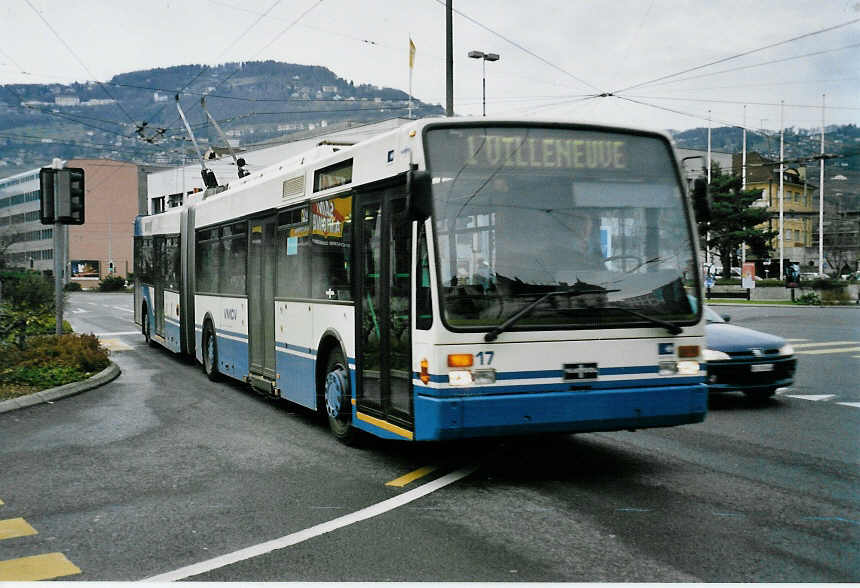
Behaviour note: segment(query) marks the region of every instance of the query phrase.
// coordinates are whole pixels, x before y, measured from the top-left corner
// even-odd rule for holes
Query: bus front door
[[[247,277],[249,346],[249,362],[251,375],[262,376],[268,382],[275,381],[274,313],[275,249],[276,217],[264,219],[252,219],[249,224],[248,273]],[[252,378],[252,382],[256,387],[259,383]]]
[[[402,436],[410,437],[414,427],[412,395],[410,301],[411,267],[411,225],[405,214],[405,199],[401,186],[358,195],[356,222],[358,231],[355,242],[358,246],[356,277],[360,299],[357,303],[357,413],[362,417]]]

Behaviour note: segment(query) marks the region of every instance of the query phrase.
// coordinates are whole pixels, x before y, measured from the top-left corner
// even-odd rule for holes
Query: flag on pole
[[[414,66],[414,63],[416,48],[414,43],[410,36],[409,41],[409,66],[411,70]]]

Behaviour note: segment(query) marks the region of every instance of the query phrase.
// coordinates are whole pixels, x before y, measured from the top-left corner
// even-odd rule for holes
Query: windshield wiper
[[[607,310],[614,310],[624,312],[645,320],[652,324],[663,327],[672,334],[675,335],[682,333],[682,328],[673,323],[654,317],[645,314],[631,309],[615,306],[607,307],[587,307],[591,310],[596,310],[600,311]]]
[[[498,336],[522,318],[529,314],[538,306],[543,302],[555,296],[564,295],[575,297],[591,294],[603,294],[621,291],[618,289],[609,290],[601,288],[596,289],[571,289],[551,291],[544,294],[512,315],[501,324],[486,333],[484,338],[486,342],[494,341]]]

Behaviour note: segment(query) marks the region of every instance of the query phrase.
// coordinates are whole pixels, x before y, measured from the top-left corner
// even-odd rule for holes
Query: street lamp
[[[492,53],[486,53],[474,50],[468,53],[468,57],[482,60],[482,83],[483,95],[482,102],[483,116],[486,116],[486,61],[497,61],[501,58],[498,54]]]

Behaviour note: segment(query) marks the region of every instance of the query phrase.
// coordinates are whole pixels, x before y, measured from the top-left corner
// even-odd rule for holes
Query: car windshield
[[[555,292],[517,321],[515,328],[586,328],[629,325],[643,321],[621,307],[667,321],[694,322],[697,305],[687,299],[699,291],[687,210],[668,143],[662,138],[601,131],[558,128],[496,127],[432,128],[426,135],[428,166],[432,179],[438,266],[444,322],[453,328],[494,328],[549,292]]]
[[[704,310],[704,314],[705,318],[708,323],[724,323],[725,321],[719,314],[709,307],[705,305]]]

